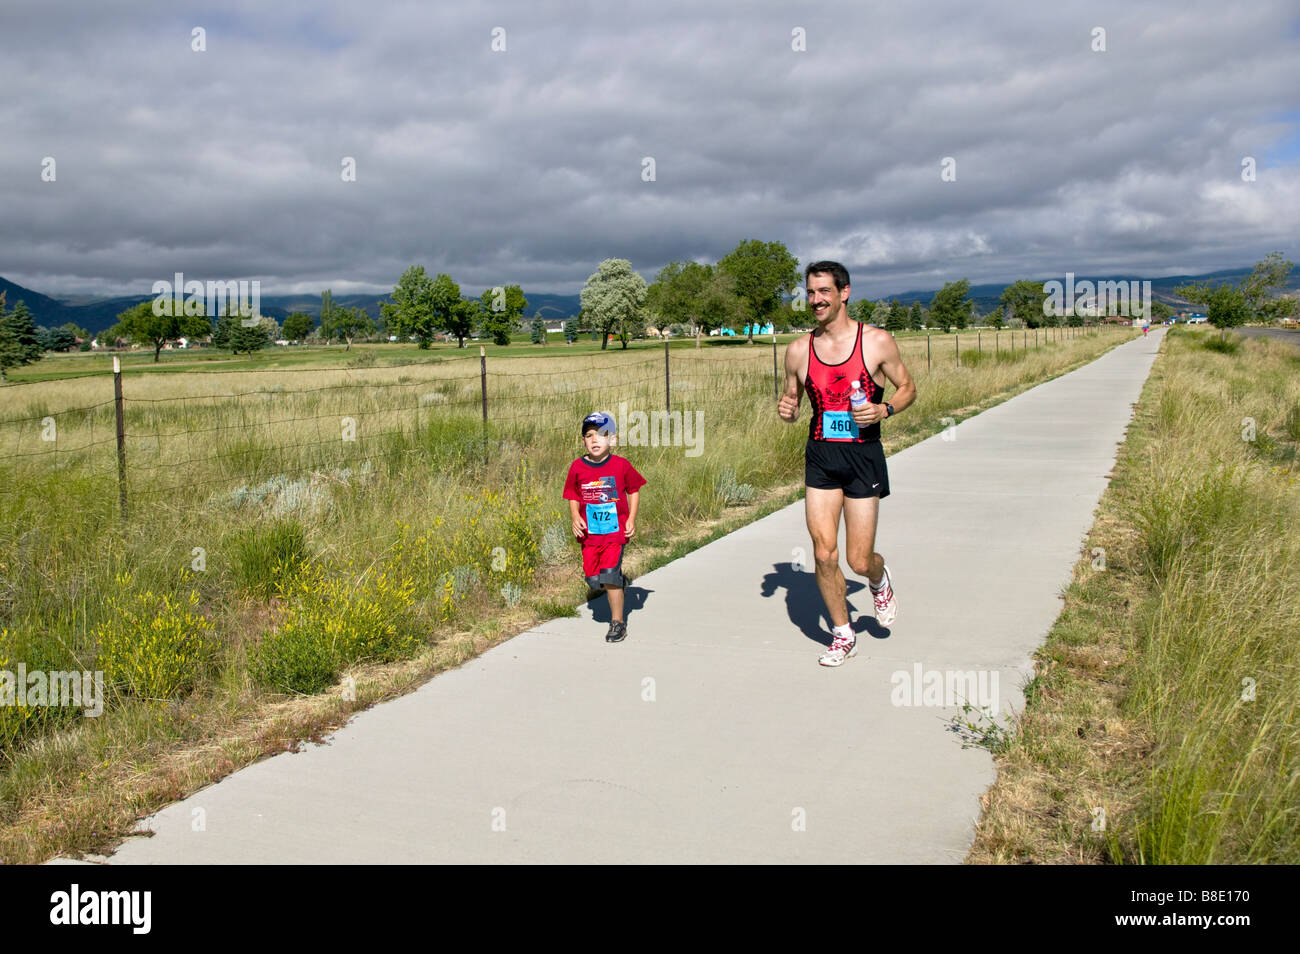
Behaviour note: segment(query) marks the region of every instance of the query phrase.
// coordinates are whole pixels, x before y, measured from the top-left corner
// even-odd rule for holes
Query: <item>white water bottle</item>
[[[851,409],[856,410],[860,408],[868,402],[868,396],[866,392],[862,390],[860,381],[855,380],[851,383],[853,388],[849,397]]]

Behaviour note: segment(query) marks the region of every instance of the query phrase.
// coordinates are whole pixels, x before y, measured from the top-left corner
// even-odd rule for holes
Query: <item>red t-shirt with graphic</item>
[[[587,530],[582,539],[583,546],[626,543],[625,529],[629,512],[627,494],[638,490],[647,483],[640,473],[626,459],[610,453],[600,464],[593,464],[585,456],[573,461],[567,476],[563,495],[564,499],[579,501],[579,514],[586,520]]]

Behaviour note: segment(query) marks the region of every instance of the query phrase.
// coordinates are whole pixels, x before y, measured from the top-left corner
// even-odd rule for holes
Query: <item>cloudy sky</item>
[[[409,264],[451,274],[468,294],[518,282],[529,292],[576,293],[603,258],[627,258],[648,281],[669,260],[715,261],[745,238],[782,241],[801,262],[834,257],[850,267],[857,297],[933,286],[965,276],[975,283],[1093,272],[1169,275],[1250,264],[1274,249],[1300,254],[1300,7],[1293,0],[1005,3],[935,0],[889,4],[673,0],[627,4],[517,0],[463,4],[377,0],[220,0],[2,0],[0,33],[0,276],[50,295],[147,294],[156,279],[260,279],[263,293],[388,291]],[[345,156],[355,160],[355,181],[343,181]],[[1253,159],[1254,181],[1242,181],[1245,158]]]

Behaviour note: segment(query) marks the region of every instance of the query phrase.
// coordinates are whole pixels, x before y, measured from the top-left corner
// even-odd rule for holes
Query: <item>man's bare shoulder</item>
[[[863,351],[869,355],[873,354],[880,357],[897,352],[897,344],[893,335],[884,329],[864,324],[862,333]]]
[[[799,337],[790,342],[787,346],[785,354],[787,360],[799,360],[801,361],[807,357],[809,339],[807,335],[800,335]]]

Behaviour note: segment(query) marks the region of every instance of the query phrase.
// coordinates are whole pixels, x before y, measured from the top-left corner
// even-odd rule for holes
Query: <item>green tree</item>
[[[44,349],[41,345],[39,333],[32,316],[24,301],[20,300],[4,317],[4,321],[22,358],[20,364],[30,364],[43,358]]]
[[[735,282],[736,292],[744,307],[744,317],[749,326],[748,340],[752,343],[756,325],[764,325],[779,308],[784,296],[792,293],[801,280],[798,259],[792,257],[782,242],[765,243],[755,239],[741,241],[737,247],[718,262],[717,268],[729,274]]]
[[[328,326],[322,324],[321,333],[326,339],[336,338],[346,341],[345,351],[350,351],[350,346],[357,337],[372,333],[377,329],[375,323],[364,309],[359,306],[346,307],[332,305],[330,309],[330,322]]]
[[[486,289],[480,298],[481,330],[492,337],[495,344],[503,346],[510,344],[510,336],[519,325],[528,302],[519,285],[509,285]]]
[[[119,346],[122,337],[118,324],[114,324],[97,333],[94,340],[98,342],[101,348],[114,348]]]
[[[1151,312],[1152,316],[1157,322],[1162,323],[1171,317],[1174,313],[1173,309],[1168,305],[1163,302],[1157,301],[1151,302]]]
[[[699,303],[705,287],[713,277],[714,270],[711,266],[689,261],[669,263],[661,269],[654,282],[647,288],[646,307],[659,316],[661,326],[676,324],[693,324],[697,330],[697,348],[699,344]]]
[[[459,286],[448,273],[440,273],[434,278],[429,291],[429,322],[422,331],[417,330],[421,348],[427,348],[435,331],[442,331],[457,338],[459,348],[464,348],[464,341],[473,333],[474,321],[480,311],[476,303],[471,310],[464,305]]]
[[[1003,308],[999,307],[988,316],[987,323],[996,330],[1001,330],[1005,324]]]
[[[330,326],[326,322],[332,321],[333,302],[331,290],[322,291],[320,318],[322,330]],[[322,336],[328,340],[328,336],[322,331]]]
[[[578,322],[577,317],[570,317],[564,323],[563,327],[566,344],[572,345],[579,333]]]
[[[1044,312],[1044,304],[1047,300],[1043,283],[1026,280],[1019,280],[1005,287],[999,299],[999,303],[1004,314],[1013,316],[1020,320],[1026,328],[1037,328],[1044,324],[1047,317]],[[1071,308],[1068,302],[1065,307]]]
[[[1247,299],[1240,289],[1226,284],[1222,284],[1213,289],[1208,295],[1206,301],[1208,322],[1221,330],[1238,327],[1246,323],[1251,318],[1250,307]]]
[[[530,328],[530,337],[533,344],[545,344],[546,332],[545,321],[538,315],[533,318]]]
[[[617,336],[621,343],[622,350],[626,350],[630,340],[645,336],[648,323],[647,313],[644,307],[640,307],[626,314],[617,324],[615,328]]]
[[[212,322],[205,316],[202,304],[196,301],[191,307],[197,308],[197,314],[186,314],[190,307],[176,307],[177,303],[171,298],[159,298],[142,302],[118,315],[117,326],[123,337],[143,345],[153,345],[155,363],[159,362],[161,349],[167,341],[185,337],[203,337],[212,332]]]
[[[930,312],[932,323],[937,324],[945,334],[954,327],[960,329],[965,328],[970,318],[973,302],[967,297],[970,286],[969,280],[964,279],[946,283],[935,295],[930,304]]]
[[[510,344],[510,337],[516,326],[515,320],[511,318],[505,310],[492,310],[493,291],[489,289],[483,293],[478,306],[481,317],[480,329],[482,333],[490,337],[497,346],[505,346]]]
[[[877,307],[876,303],[866,298],[850,301],[848,310],[851,318],[863,324],[871,324]],[[888,327],[888,321],[886,316],[886,327]]]
[[[388,329],[402,340],[414,335],[419,340],[421,348],[427,348],[439,324],[435,314],[434,295],[434,283],[430,280],[422,266],[412,265],[403,272],[389,297],[389,301],[379,301],[381,315]],[[329,325],[322,317],[322,330],[332,338],[336,334],[324,330],[336,328],[332,305]],[[457,288],[456,299],[460,295]]]
[[[60,326],[60,330],[66,331],[69,335],[75,339],[89,339],[90,335],[89,331],[73,322],[70,321]]]
[[[1295,314],[1297,309],[1297,299],[1282,297],[1278,294],[1286,289],[1288,276],[1294,267],[1294,262],[1283,259],[1281,252],[1274,251],[1255,265],[1250,275],[1243,280],[1239,286],[1251,320],[1257,319],[1272,323]]]
[[[286,317],[283,326],[283,333],[286,339],[300,341],[309,337],[313,329],[314,323],[310,315],[304,312],[295,312]]]
[[[229,305],[223,310],[221,315],[216,318],[212,332],[212,346],[221,349],[230,349],[232,340],[233,331],[237,324],[237,319],[229,313]]]
[[[445,278],[456,291],[457,297],[450,305],[441,319],[440,327],[458,339],[458,347],[463,348],[466,339],[471,337],[483,316],[479,299],[460,298],[458,285],[450,280],[450,276],[439,275],[435,282],[435,314],[442,314],[440,301],[439,280]]]
[[[700,293],[697,308],[697,327],[706,333],[714,329],[719,329],[738,325],[744,320],[746,308],[737,293],[735,280],[729,273],[715,268]],[[699,335],[697,331],[697,348],[699,344]]]
[[[884,317],[884,326],[887,331],[896,332],[904,330],[908,323],[908,312],[897,299],[894,299]]]
[[[925,322],[925,316],[920,302],[914,302],[908,311],[907,324],[907,329],[917,331],[921,330]]]
[[[236,317],[231,319],[229,342],[228,346],[233,354],[244,353],[251,354],[268,346],[271,342],[270,332],[264,323],[260,322],[251,326],[245,326],[240,318]]]
[[[7,381],[7,369],[26,363],[24,351],[14,332],[9,325],[5,304],[5,293],[0,290],[0,381]]]
[[[632,269],[630,262],[624,259],[606,259],[587,280],[580,294],[582,309],[600,336],[602,351],[606,350],[610,333],[629,321],[635,321],[645,302],[647,289],[644,279]]]
[[[62,352],[71,351],[77,344],[75,335],[63,326],[49,330],[46,342],[47,350]]]

